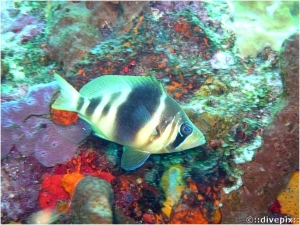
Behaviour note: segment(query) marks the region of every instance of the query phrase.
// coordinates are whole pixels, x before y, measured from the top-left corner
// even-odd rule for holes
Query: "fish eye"
[[[192,133],[193,129],[189,124],[185,123],[184,122],[181,126],[180,130],[183,135],[188,135]]]

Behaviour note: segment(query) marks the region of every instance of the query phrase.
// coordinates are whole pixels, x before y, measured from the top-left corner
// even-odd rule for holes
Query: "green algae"
[[[234,22],[230,22],[229,20],[223,20],[226,27],[236,33],[237,39],[236,44],[239,51],[244,58],[248,56],[255,57],[265,47],[270,46],[274,51],[279,51],[284,40],[297,30],[299,25],[299,1],[228,1],[228,2],[233,10],[234,16]],[[245,26],[251,32],[245,32],[244,30]]]

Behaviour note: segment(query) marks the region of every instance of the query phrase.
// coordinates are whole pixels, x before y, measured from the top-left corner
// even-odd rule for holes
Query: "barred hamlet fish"
[[[161,84],[154,77],[130,76],[106,75],[97,78],[84,85],[78,93],[66,80],[56,73],[55,77],[59,84],[61,89],[60,94],[51,107],[54,109],[78,112],[80,117],[90,124],[95,134],[101,138],[124,145],[121,163],[122,168],[126,170],[133,170],[141,166],[148,158],[152,154],[156,154],[177,152],[196,147],[205,143],[205,138],[201,131],[192,123],[178,103],[169,96]]]

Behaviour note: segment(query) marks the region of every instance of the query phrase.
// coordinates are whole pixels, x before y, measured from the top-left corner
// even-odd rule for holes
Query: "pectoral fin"
[[[144,163],[148,158],[150,155],[150,153],[141,151],[127,146],[124,146],[123,149],[123,153],[121,161],[121,167],[125,170],[133,170],[139,167],[144,164]]]

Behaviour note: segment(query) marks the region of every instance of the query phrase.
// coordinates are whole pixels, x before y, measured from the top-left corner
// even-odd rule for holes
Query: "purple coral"
[[[54,82],[47,84],[41,84],[30,87],[26,97],[20,101],[13,101],[2,103],[1,113],[2,113],[1,121],[2,133],[1,141],[2,153],[2,158],[5,158],[14,145],[23,156],[29,156],[34,154],[37,160],[45,166],[49,167],[54,166],[57,164],[66,162],[74,156],[77,150],[78,144],[88,136],[91,130],[87,124],[81,120],[75,124],[67,127],[56,125],[49,119],[48,120],[50,107],[49,103],[52,95],[58,86],[56,82]]]
[[[40,123],[43,128],[43,132],[39,132],[37,139],[41,141],[35,141],[34,146],[34,151],[36,159],[45,166],[49,167],[54,166],[57,164],[64,163],[71,159],[75,154],[77,150],[78,144],[89,134],[88,129],[82,129],[86,124],[81,119],[76,125],[72,125],[74,129],[69,129],[69,127],[64,127],[56,125],[49,120],[37,118],[33,118],[31,122],[34,124]],[[66,133],[62,131],[70,132]],[[76,132],[71,132],[74,130]]]
[[[25,130],[22,128],[27,117],[31,115],[42,115],[49,114],[49,102],[52,95],[55,90],[58,86],[56,82],[53,82],[48,84],[41,84],[30,87],[26,96],[23,100],[19,101],[13,101],[5,102],[1,104],[1,123],[2,133],[1,142],[2,154],[2,158],[6,156],[14,144],[18,143],[21,139],[31,137],[33,134],[33,128],[31,127]]]

